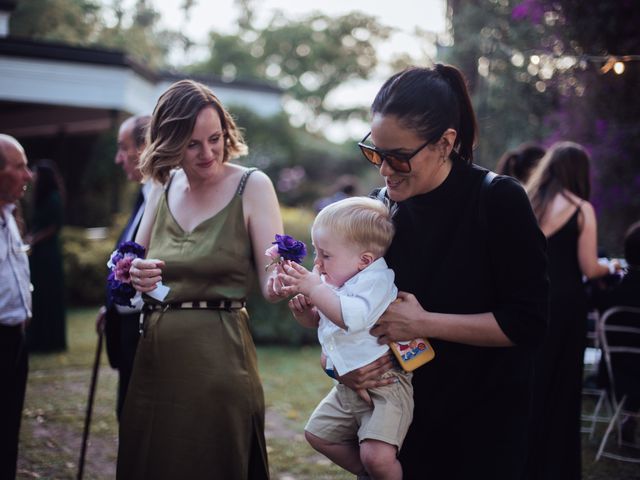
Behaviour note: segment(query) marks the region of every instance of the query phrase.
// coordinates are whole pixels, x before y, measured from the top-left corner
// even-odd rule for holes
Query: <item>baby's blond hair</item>
[[[371,252],[378,257],[382,257],[386,252],[393,238],[395,229],[389,207],[379,200],[367,197],[357,197],[343,199],[331,204],[322,209],[316,217],[311,230],[321,227],[342,236],[348,242],[353,243],[367,251]]]

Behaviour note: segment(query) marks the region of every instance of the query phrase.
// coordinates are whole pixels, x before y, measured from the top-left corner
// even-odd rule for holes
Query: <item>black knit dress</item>
[[[586,345],[587,313],[587,297],[582,281],[582,275],[578,262],[577,250],[579,231],[578,222],[579,208],[558,231],[548,238],[550,289],[550,321],[547,336],[535,360],[534,397],[532,424],[531,457],[529,469],[532,479],[550,479],[575,480],[581,478],[581,448],[580,427],[581,397],[584,349]]]
[[[544,335],[547,320],[548,286],[546,267],[545,239],[538,227],[527,197],[520,184],[511,178],[498,176],[484,194],[480,186],[487,171],[479,167],[455,163],[448,177],[436,190],[399,202],[395,220],[397,232],[386,257],[389,266],[395,270],[397,288],[415,295],[424,309],[434,312],[460,314],[492,312],[500,327],[516,346],[507,348],[478,347],[431,339],[437,357],[414,373],[414,419],[400,454],[405,480],[450,480],[479,478],[512,480],[523,478],[526,461],[531,390],[533,354]]]

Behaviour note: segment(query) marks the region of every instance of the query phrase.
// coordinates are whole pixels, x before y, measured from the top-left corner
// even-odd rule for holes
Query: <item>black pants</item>
[[[28,359],[22,326],[16,326],[12,327],[0,325],[0,474],[0,480],[13,480],[16,475],[16,471],[20,425],[25,394],[28,369]]]

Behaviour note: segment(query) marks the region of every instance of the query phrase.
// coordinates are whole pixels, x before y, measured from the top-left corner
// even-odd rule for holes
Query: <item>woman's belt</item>
[[[192,301],[154,304],[148,303],[144,303],[143,311],[163,310],[174,309],[198,309],[221,310],[235,310],[245,308],[246,304],[246,300],[238,300],[222,299],[224,300],[202,301]]]
[[[203,301],[173,302],[174,303],[156,303],[158,304],[145,303],[142,309],[139,320],[139,333],[143,336],[145,336],[146,324],[145,313],[156,311],[166,312],[167,310],[174,309],[188,309],[211,310],[225,310],[227,311],[243,309],[246,305],[246,300],[235,300],[223,299],[225,300]]]

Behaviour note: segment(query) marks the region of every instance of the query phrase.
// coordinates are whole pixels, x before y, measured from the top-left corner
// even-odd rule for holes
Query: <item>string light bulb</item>
[[[618,61],[614,63],[613,69],[616,74],[620,75],[625,71],[625,67],[624,62]]]

